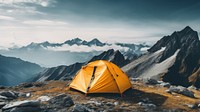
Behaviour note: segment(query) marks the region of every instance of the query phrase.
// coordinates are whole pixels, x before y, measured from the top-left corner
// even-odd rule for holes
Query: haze
[[[97,38],[102,41],[116,42],[151,42],[153,43],[164,36],[178,29],[181,29],[188,25],[192,27],[195,30],[200,31],[200,13],[200,1],[198,0],[136,0],[0,0],[0,38],[1,40],[0,47],[8,47],[16,45],[20,46],[28,44],[32,42],[41,42],[45,41],[56,42],[60,42],[77,37],[87,40],[91,40],[93,38]]]

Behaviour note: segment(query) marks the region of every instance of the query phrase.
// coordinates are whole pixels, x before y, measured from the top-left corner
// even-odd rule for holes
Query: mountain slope
[[[77,63],[67,66],[61,66],[49,68],[40,73],[34,78],[32,80],[33,82],[37,81],[42,82],[40,81],[57,80],[63,80],[70,79],[76,74],[78,70],[80,70],[83,65],[85,65],[90,62],[97,60],[107,60],[114,63],[119,66],[122,66],[129,62],[129,60],[125,60],[123,55],[118,51],[115,51],[112,49],[109,50],[104,52],[99,55],[93,57],[93,58],[86,62],[82,63]]]
[[[9,86],[12,85],[16,85],[20,83],[24,82],[28,79],[32,77],[37,73],[41,72],[44,69],[42,68],[38,65],[33,63],[27,62],[17,58],[7,57],[0,55],[0,85],[5,85]]]
[[[134,61],[123,67],[123,70],[131,77],[142,77],[146,78],[153,77],[151,78],[161,79],[164,81],[169,82],[173,84],[178,85],[188,86],[192,84],[199,87],[199,72],[198,72],[200,65],[200,43],[197,32],[193,30],[188,26],[183,29],[183,30],[176,32],[169,36],[165,36],[161,39],[153,46],[149,49],[147,54]]]

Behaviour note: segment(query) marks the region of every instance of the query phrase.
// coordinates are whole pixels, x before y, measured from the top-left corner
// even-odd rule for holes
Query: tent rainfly
[[[132,87],[131,83],[128,78],[126,74],[116,65],[110,62],[103,60],[99,60],[97,61],[91,62],[85,66],[82,67],[77,73],[70,85],[70,88],[80,91],[86,94],[91,93],[117,93],[121,94],[128,89]]]

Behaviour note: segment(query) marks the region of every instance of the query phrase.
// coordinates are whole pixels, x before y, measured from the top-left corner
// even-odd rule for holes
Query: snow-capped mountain
[[[123,69],[130,77],[151,78],[159,79],[168,82],[172,83],[171,84],[187,86],[194,85],[198,87],[199,87],[200,81],[200,49],[200,42],[198,37],[198,33],[192,29],[188,26],[183,29],[184,30],[178,31],[177,31],[168,36],[165,36],[161,39],[153,46],[149,49],[147,54],[142,56],[123,67]]]
[[[68,40],[62,43],[51,43],[47,41],[45,42],[39,43],[35,43],[33,42],[29,45],[18,48],[9,48],[9,50],[0,50],[0,53],[4,55],[9,56],[20,58],[24,60],[40,64],[41,66],[48,67],[53,67],[61,65],[69,65],[78,62],[84,62],[101,53],[104,51],[111,49],[118,50],[124,55],[126,59],[134,59],[144,53],[143,49],[148,48],[149,48],[149,46],[144,44],[137,44],[117,43],[106,43],[102,42],[95,38],[90,41],[83,40],[79,38],[73,38],[75,39]]]
[[[97,38],[96,40],[96,38],[90,41],[81,40],[80,38],[76,38],[74,39],[65,41],[64,44],[72,45],[76,45],[81,46],[79,45],[92,46],[103,46],[107,44],[105,43],[100,42]]]

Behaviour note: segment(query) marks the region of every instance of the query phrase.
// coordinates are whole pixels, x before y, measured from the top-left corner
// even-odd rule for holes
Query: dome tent
[[[128,89],[132,87],[131,83],[128,78],[126,74],[116,65],[110,62],[102,60],[98,60],[98,61],[91,62],[85,66],[82,67],[76,75],[72,81],[69,87],[87,94],[90,93],[117,93],[121,94]]]

